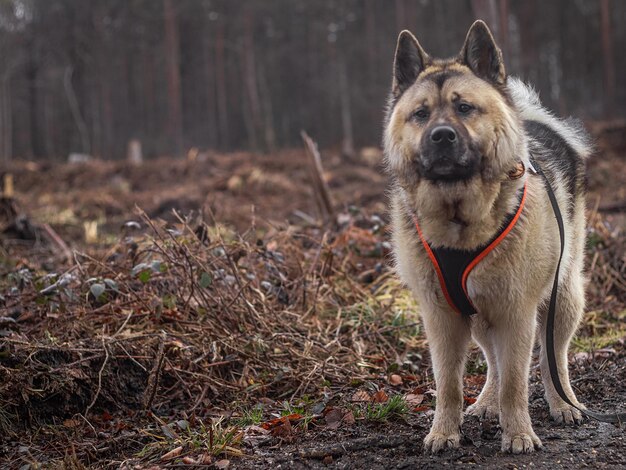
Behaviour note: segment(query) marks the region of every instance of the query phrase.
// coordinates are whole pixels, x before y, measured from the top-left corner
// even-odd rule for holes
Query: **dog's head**
[[[501,52],[484,21],[476,21],[469,30],[465,43],[457,57],[445,60],[432,58],[424,51],[414,36],[406,30],[399,35],[394,63],[392,90],[385,131],[385,151],[388,169],[394,178],[406,189],[410,190],[424,180],[438,187],[451,187],[477,180],[485,182],[501,179],[519,163],[525,145],[519,119],[508,93],[506,84],[507,78]]]

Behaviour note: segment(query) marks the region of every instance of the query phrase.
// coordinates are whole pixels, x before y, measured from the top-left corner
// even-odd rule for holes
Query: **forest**
[[[487,362],[477,344],[470,345],[457,404],[466,412],[457,447],[435,454],[424,452],[424,442],[442,402],[420,304],[400,279],[394,261],[390,199],[396,178],[384,164],[383,123],[390,99],[398,33],[408,28],[433,57],[456,57],[474,20],[485,20],[502,52],[507,73],[531,84],[554,115],[577,118],[593,140],[593,151],[577,175],[586,187],[584,231],[585,314],[564,358],[576,397],[592,410],[626,411],[626,58],[626,1],[613,0],[0,0],[0,468],[38,469],[283,468],[310,469],[475,468],[621,468],[626,460],[624,428],[586,418],[575,426],[554,422],[542,381],[539,345],[532,350],[528,384],[528,411],[543,450],[516,455],[502,450],[504,424],[495,417],[468,415],[489,377]],[[540,177],[524,165],[505,180]],[[561,210],[569,218],[573,205]]]
[[[617,79],[626,75],[621,53],[626,36],[622,23],[626,15],[626,4],[615,0],[470,0],[393,0],[315,0],[234,1],[222,0],[5,0],[1,1],[0,50],[3,60],[0,96],[0,155],[6,161],[12,158],[65,159],[74,152],[110,159],[124,158],[129,140],[138,138],[146,155],[185,154],[190,148],[267,151],[299,145],[299,130],[306,129],[324,146],[340,146],[349,154],[359,147],[380,144],[381,120],[390,84],[391,57],[398,31],[408,28],[423,39],[425,47],[436,56],[456,55],[470,21],[460,20],[481,17],[489,22],[504,52],[509,72],[535,84],[546,104],[560,114],[592,120],[625,116],[626,92]]]

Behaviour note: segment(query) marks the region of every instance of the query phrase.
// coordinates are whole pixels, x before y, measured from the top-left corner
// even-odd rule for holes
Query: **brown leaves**
[[[294,440],[295,430],[292,425],[292,422],[298,422],[304,417],[300,414],[294,413],[289,415],[283,416],[261,424],[260,428],[270,431],[271,435],[278,438],[288,441]]]
[[[288,442],[292,440],[295,434],[295,431],[289,420],[285,420],[285,421],[274,427],[271,431],[272,436],[288,441]]]
[[[329,429],[338,429],[341,423],[343,416],[343,411],[338,408],[332,408],[325,413],[325,420],[327,425]]]
[[[381,389],[376,392],[372,397],[372,402],[377,403],[384,403],[388,401],[389,397],[385,391]]]
[[[476,398],[467,396],[464,396],[463,398],[466,405],[470,405],[475,403],[476,402]]]
[[[271,420],[260,425],[262,428],[268,430],[272,430],[277,427],[285,425],[285,424],[301,420],[304,417],[300,414],[294,413]]]
[[[421,387],[417,387],[411,392],[403,396],[404,400],[410,409],[415,412],[424,411],[430,409],[430,406],[424,405],[425,395],[434,393],[430,390],[425,392]],[[382,389],[371,395],[363,390],[358,390],[351,396],[351,401],[357,403],[384,403],[388,402],[389,398],[388,394]]]
[[[364,390],[358,390],[351,396],[351,401],[357,403],[384,403],[388,401],[389,397],[387,393],[381,389],[373,394],[371,394]]]
[[[332,407],[326,410],[324,416],[328,429],[338,429],[342,423],[349,425],[355,424],[355,419],[352,411],[347,409],[347,411],[337,407]]]
[[[352,396],[351,401],[354,402],[370,402],[372,399],[371,395],[366,391],[362,390],[357,390]]]
[[[421,405],[424,400],[424,396],[425,395],[421,394],[410,393],[405,396],[405,400],[409,406],[414,407]]]

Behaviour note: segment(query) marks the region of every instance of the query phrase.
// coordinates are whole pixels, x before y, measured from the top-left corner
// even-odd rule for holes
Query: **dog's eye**
[[[429,113],[427,109],[421,108],[419,109],[413,113],[412,117],[419,120],[424,120],[428,118],[429,117]]]
[[[474,109],[473,106],[470,105],[466,103],[460,103],[457,108],[459,113],[463,114],[467,114],[473,110]]]

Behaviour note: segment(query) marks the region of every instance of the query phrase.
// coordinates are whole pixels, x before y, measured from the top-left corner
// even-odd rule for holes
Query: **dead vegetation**
[[[268,444],[291,444],[318,430],[350,429],[368,423],[428,416],[436,399],[414,302],[390,271],[383,196],[384,181],[376,168],[329,158],[318,175],[335,199],[335,227],[318,223],[304,157],[299,151],[270,156],[212,155],[201,161],[160,160],[149,168],[102,162],[48,168],[23,166],[12,169],[24,213],[39,224],[46,224],[75,250],[69,260],[60,245],[50,238],[26,240],[5,233],[0,254],[0,459],[21,465],[79,467],[98,464],[107,467],[192,464],[224,468]],[[607,362],[623,356],[625,288],[624,229],[593,210],[589,230],[590,314],[578,340],[578,361],[593,372],[596,356]],[[471,403],[483,383],[484,364],[475,356],[468,366],[466,402]],[[89,228],[79,222],[94,221],[96,230],[87,244]],[[322,449],[316,460],[336,454]]]

